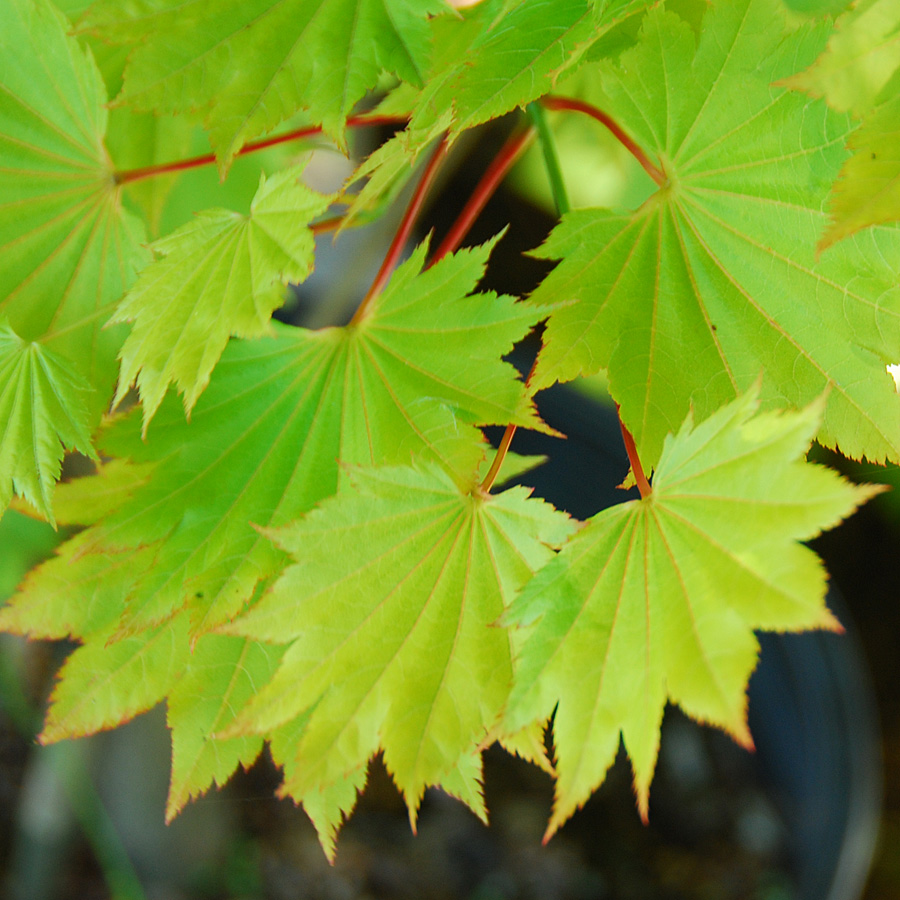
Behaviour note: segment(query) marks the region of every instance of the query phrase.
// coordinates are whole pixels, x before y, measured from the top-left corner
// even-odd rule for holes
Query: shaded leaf
[[[646,17],[639,45],[623,54],[618,65],[598,68],[612,115],[666,172],[667,182],[633,214],[584,209],[565,217],[538,255],[564,259],[531,297],[535,303],[579,300],[551,315],[533,384],[537,388],[607,368],[611,391],[648,467],[657,461],[665,433],[676,429],[692,404],[701,418],[751,385],[764,371],[763,398],[772,404],[800,406],[829,390],[820,440],[852,457],[900,459],[900,400],[884,366],[896,360],[900,346],[900,232],[892,228],[868,232],[817,261],[815,247],[824,225],[827,194],[845,156],[843,146],[852,123],[821,104],[771,84],[818,53],[827,30],[816,25],[782,37],[773,25],[782,11],[774,0],[745,0],[713,7],[706,15],[698,46],[692,28],[673,14],[655,8]],[[630,75],[642,71],[640,85]]]
[[[64,449],[77,450],[89,456],[95,456],[91,443],[90,385],[85,383],[78,369],[50,349],[37,342],[25,342],[0,318],[0,422],[4,423],[0,443],[0,514],[6,507],[15,491],[55,525],[51,499],[54,484],[59,477]]]
[[[66,432],[65,441],[87,446],[85,435],[95,427],[110,398],[115,376],[115,356],[121,342],[121,331],[100,328],[146,258],[141,225],[121,209],[103,143],[107,116],[105,88],[90,54],[68,35],[69,22],[46,0],[11,0],[0,5],[0,224],[0,315],[26,344],[40,340],[40,356],[57,374],[66,369],[64,403],[73,398],[72,408],[56,421],[46,421],[51,407],[19,408],[18,417],[32,417],[38,433]],[[47,515],[47,478],[56,478],[56,463],[47,466],[49,447],[41,449],[41,472],[29,480],[30,499]],[[15,472],[0,471],[0,498],[9,496],[12,478],[23,478],[24,458],[14,463]]]
[[[342,134],[345,120],[367,89],[373,88],[383,69],[412,84],[421,84],[428,62],[428,16],[445,14],[450,8],[440,0],[226,0],[138,0],[99,0],[79,25],[88,32],[119,42],[138,42],[126,71],[125,85],[119,100],[144,110],[201,111],[221,164],[226,167],[245,141],[268,131],[303,108],[337,138]]]

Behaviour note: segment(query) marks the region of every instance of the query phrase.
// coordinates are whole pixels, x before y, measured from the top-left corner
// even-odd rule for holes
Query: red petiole
[[[116,172],[113,176],[115,183],[120,185],[151,177],[169,174],[214,164],[216,160],[215,154],[210,153],[187,159]],[[245,144],[236,155],[241,156],[284,143],[304,139],[322,134],[323,130],[321,126],[309,126],[280,135]],[[397,116],[362,115],[349,117],[346,122],[348,127],[358,127],[403,124],[407,121],[405,117]]]
[[[658,185],[663,186],[667,180],[665,173],[651,161],[640,146],[630,138],[618,124],[607,114],[592,105],[576,99],[547,95],[539,101],[547,110],[564,110],[581,112],[593,118],[605,126],[629,151]]]
[[[652,488],[645,474],[639,457],[634,439],[622,420],[619,413],[619,422],[626,450],[637,486],[641,495],[642,499],[646,499],[652,492]],[[617,413],[620,411],[617,403]]]
[[[440,141],[428,162],[410,201],[380,268],[369,290],[349,323],[354,324],[364,318],[374,300],[386,286],[408,240],[427,193],[433,182],[439,167],[447,152],[446,134]]]
[[[534,138],[535,130],[529,127],[513,133],[508,139],[482,177],[470,198],[429,262],[429,266],[433,265],[444,256],[456,250],[506,175]]]

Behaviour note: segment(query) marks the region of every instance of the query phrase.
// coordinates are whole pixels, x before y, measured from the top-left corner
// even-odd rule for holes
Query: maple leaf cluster
[[[900,399],[886,367],[900,360],[900,248],[897,140],[897,2],[862,1],[836,19],[789,16],[779,0],[723,0],[672,7],[646,0],[488,0],[458,11],[443,0],[67,0],[4,0],[0,23],[0,511],[12,502],[76,530],[0,610],[0,629],[33,637],[79,641],[60,672],[41,740],[49,742],[114,727],[164,700],[174,748],[167,816],[269,748],[284,774],[282,793],[303,804],[329,853],[378,752],[408,804],[412,823],[426,787],[439,786],[485,818],[480,754],[495,740],[555,775],[551,834],[600,786],[622,741],[632,761],[639,809],[645,817],[667,701],[749,745],[744,694],[759,651],[754,631],[840,627],[825,606],[825,570],[803,542],[841,520],[874,493],[805,460],[814,439],[851,457],[900,463]],[[314,270],[316,236],[336,209],[344,229],[381,215],[438,140],[434,166],[465,131],[547,97],[549,110],[592,109],[634,155],[639,202],[632,208],[567,210],[537,255],[560,262],[527,300],[477,290],[495,242],[438,255],[423,241],[344,327],[310,330],[273,321],[287,288]],[[484,426],[546,430],[532,401],[540,389],[604,371],[628,439],[643,495],[578,523],[519,486],[497,492]],[[406,124],[356,168],[361,191],[322,195],[304,183],[304,167],[269,132],[327,136],[342,149],[365,94],[381,89],[380,115]],[[542,348],[527,382],[504,357],[543,322]],[[94,459],[95,475],[58,484],[67,449]],[[188,155],[211,148],[223,183],[205,177]],[[552,716],[553,763],[546,754],[544,730]]]

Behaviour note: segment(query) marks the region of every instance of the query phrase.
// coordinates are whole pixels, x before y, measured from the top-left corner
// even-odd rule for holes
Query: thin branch
[[[538,102],[533,102],[528,105],[528,112],[537,131],[543,155],[546,170],[558,216],[560,217],[569,212],[571,207],[557,153],[554,139],[548,124],[544,107]]]
[[[128,170],[118,171],[113,174],[113,181],[119,185],[157,176],[174,173],[213,164],[217,161],[214,152],[186,159]],[[301,140],[321,134],[323,130],[321,126],[309,126],[280,135],[245,144],[236,155],[241,156],[287,142]],[[358,127],[401,124],[407,121],[406,116],[362,115],[347,118],[348,127]]]
[[[509,137],[484,174],[461,212],[430,260],[429,267],[446,255],[456,250],[489,200],[514,164],[519,159],[535,136],[535,128],[528,127],[515,132]]]
[[[652,494],[652,488],[644,472],[636,447],[634,439],[622,420],[619,413],[619,422],[626,450],[638,489],[643,500]],[[617,414],[619,411],[617,404]]]
[[[641,147],[629,137],[619,125],[607,114],[590,104],[572,98],[545,96],[539,101],[546,109],[575,111],[583,113],[593,118],[605,126],[631,153],[655,182],[661,186],[666,184],[667,178],[664,172],[650,160]]]
[[[444,135],[433,152],[428,162],[401,221],[400,225],[386,254],[382,264],[369,290],[350,321],[351,326],[365,317],[374,299],[382,292],[398,262],[411,233],[425,197],[433,182],[440,164],[447,154],[447,136]]]

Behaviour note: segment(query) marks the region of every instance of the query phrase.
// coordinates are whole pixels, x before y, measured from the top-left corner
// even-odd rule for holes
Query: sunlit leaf
[[[117,309],[112,321],[135,323],[120,353],[122,364],[116,403],[124,397],[136,376],[143,408],[145,432],[171,381],[184,393],[185,411],[190,414],[231,334],[246,338],[267,333],[272,312],[283,303],[286,283],[304,281],[313,266],[314,241],[309,222],[327,208],[330,199],[309,189],[301,182],[302,166],[285,170],[261,183],[247,217],[225,209],[206,210],[184,227],[152,245],[158,261],[147,267]]]
[[[758,398],[751,392],[695,427],[689,419],[676,436],[667,439],[648,498],[618,505],[596,515],[526,587],[507,616],[508,623],[531,626],[516,665],[516,679],[506,719],[513,730],[552,714],[557,766],[556,801],[548,832],[556,831],[602,781],[617,752],[621,736],[632,762],[639,809],[646,818],[665,701],[672,700],[694,717],[727,730],[742,744],[752,744],[746,721],[746,684],[759,652],[753,629],[790,630],[839,627],[824,604],[827,577],[816,555],[801,544],[852,511],[879,488],[851,486],[829,470],[806,463],[802,458],[819,425],[821,403],[795,413],[754,413]]]
[[[295,764],[285,780],[285,791],[300,801],[342,781],[346,772],[363,770],[370,757],[383,748],[384,762],[406,799],[412,819],[427,785],[440,785],[482,811],[477,749],[499,717],[511,680],[511,647],[508,632],[495,624],[518,590],[552,555],[551,549],[573,530],[568,518],[518,487],[494,497],[462,491],[441,468],[354,470],[350,485],[295,524],[267,533],[294,559],[281,578],[246,614],[227,627],[229,632],[276,643],[291,641],[276,675],[253,699],[231,732],[267,733],[308,713],[291,755]]]

